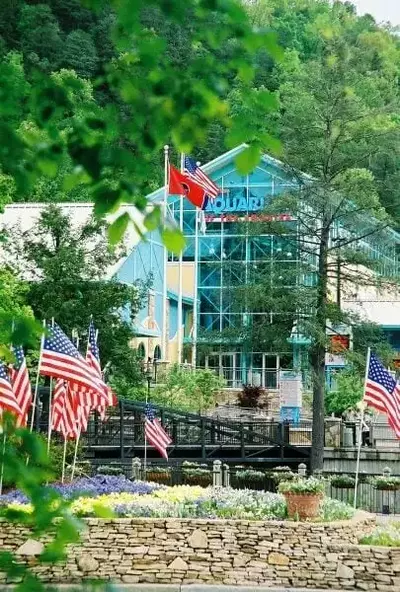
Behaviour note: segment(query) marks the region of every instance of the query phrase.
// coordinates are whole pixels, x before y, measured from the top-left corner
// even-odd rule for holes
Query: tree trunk
[[[321,238],[319,247],[318,266],[317,298],[316,307],[316,334],[311,351],[311,363],[313,378],[313,416],[312,437],[311,468],[312,472],[323,469],[325,425],[324,426],[325,410],[325,363],[326,341],[327,307],[328,271],[329,224],[324,224],[321,234]]]

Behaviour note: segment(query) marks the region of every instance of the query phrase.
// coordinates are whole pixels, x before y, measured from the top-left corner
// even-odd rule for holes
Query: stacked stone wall
[[[353,520],[333,523],[268,522],[179,519],[122,519],[106,520],[91,518],[84,521],[85,527],[79,545],[70,546],[66,562],[55,565],[41,565],[34,560],[43,547],[41,542],[32,540],[30,533],[25,528],[0,521],[0,548],[18,553],[22,561],[28,561],[47,583],[72,583],[93,577],[127,583],[254,585],[315,588],[322,589],[400,591],[400,549],[375,548],[357,545],[359,537],[373,530],[375,519],[370,515],[359,513]]]

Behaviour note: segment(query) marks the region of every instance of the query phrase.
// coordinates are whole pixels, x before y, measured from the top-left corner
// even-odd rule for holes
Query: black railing
[[[242,459],[262,452],[266,457],[270,453],[275,457],[283,459],[287,457],[301,459],[307,456],[311,441],[311,430],[309,422],[302,422],[295,426],[277,421],[229,421],[160,407],[155,409],[157,414],[172,440],[171,453],[173,457],[179,451],[192,451],[194,455],[204,459],[211,457],[224,457],[223,451]],[[97,417],[90,420],[87,432],[82,437],[82,442],[88,451],[94,454],[119,449],[120,458],[136,456],[144,446],[144,403],[121,401],[118,408],[114,409],[105,422],[100,422]]]

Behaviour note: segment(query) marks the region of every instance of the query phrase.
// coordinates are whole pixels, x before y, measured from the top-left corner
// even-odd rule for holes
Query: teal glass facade
[[[221,189],[221,194],[199,216],[198,229],[196,233],[196,208],[187,200],[183,199],[183,230],[186,240],[182,261],[196,266],[195,304],[194,327],[188,332],[185,327],[186,344],[196,342],[196,365],[215,369],[227,382],[228,387],[239,388],[246,382],[270,388],[277,388],[280,370],[297,368],[308,344],[290,343],[291,325],[287,327],[287,345],[279,351],[256,347],[243,346],[240,337],[241,329],[261,324],[267,317],[272,325],[277,312],[273,307],[266,308],[261,301],[259,308],[250,309],[233,297],[238,287],[253,283],[260,271],[274,283],[278,283],[289,291],[296,283],[300,268],[302,284],[312,286],[315,278],[312,270],[316,268],[316,257],[309,253],[307,257],[308,274],[304,275],[304,251],[300,256],[293,244],[293,237],[289,240],[283,233],[273,234],[273,222],[278,221],[297,230],[298,222],[284,211],[273,219],[266,217],[265,209],[273,196],[299,189],[299,185],[282,163],[266,155],[250,175],[240,175],[235,168],[235,158],[245,147],[238,147],[204,166],[204,170]],[[375,244],[371,237],[357,244],[379,261],[379,271],[385,275],[396,275],[399,234],[388,230],[387,245]],[[168,202],[171,214],[179,225],[180,211],[180,197],[171,195]],[[149,196],[156,201],[162,202],[162,189]],[[345,236],[346,230],[341,228],[336,235]],[[177,258],[170,254],[169,261],[177,263]],[[256,225],[258,221],[271,222],[268,227],[264,224]],[[297,310],[300,316],[308,311]],[[252,226],[262,230],[253,232]]]

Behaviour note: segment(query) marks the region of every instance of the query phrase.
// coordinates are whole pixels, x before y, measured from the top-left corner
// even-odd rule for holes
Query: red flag
[[[178,171],[173,165],[169,165],[169,194],[176,195],[184,195],[192,204],[201,209],[205,209],[207,202],[207,196],[204,188],[194,181]]]

